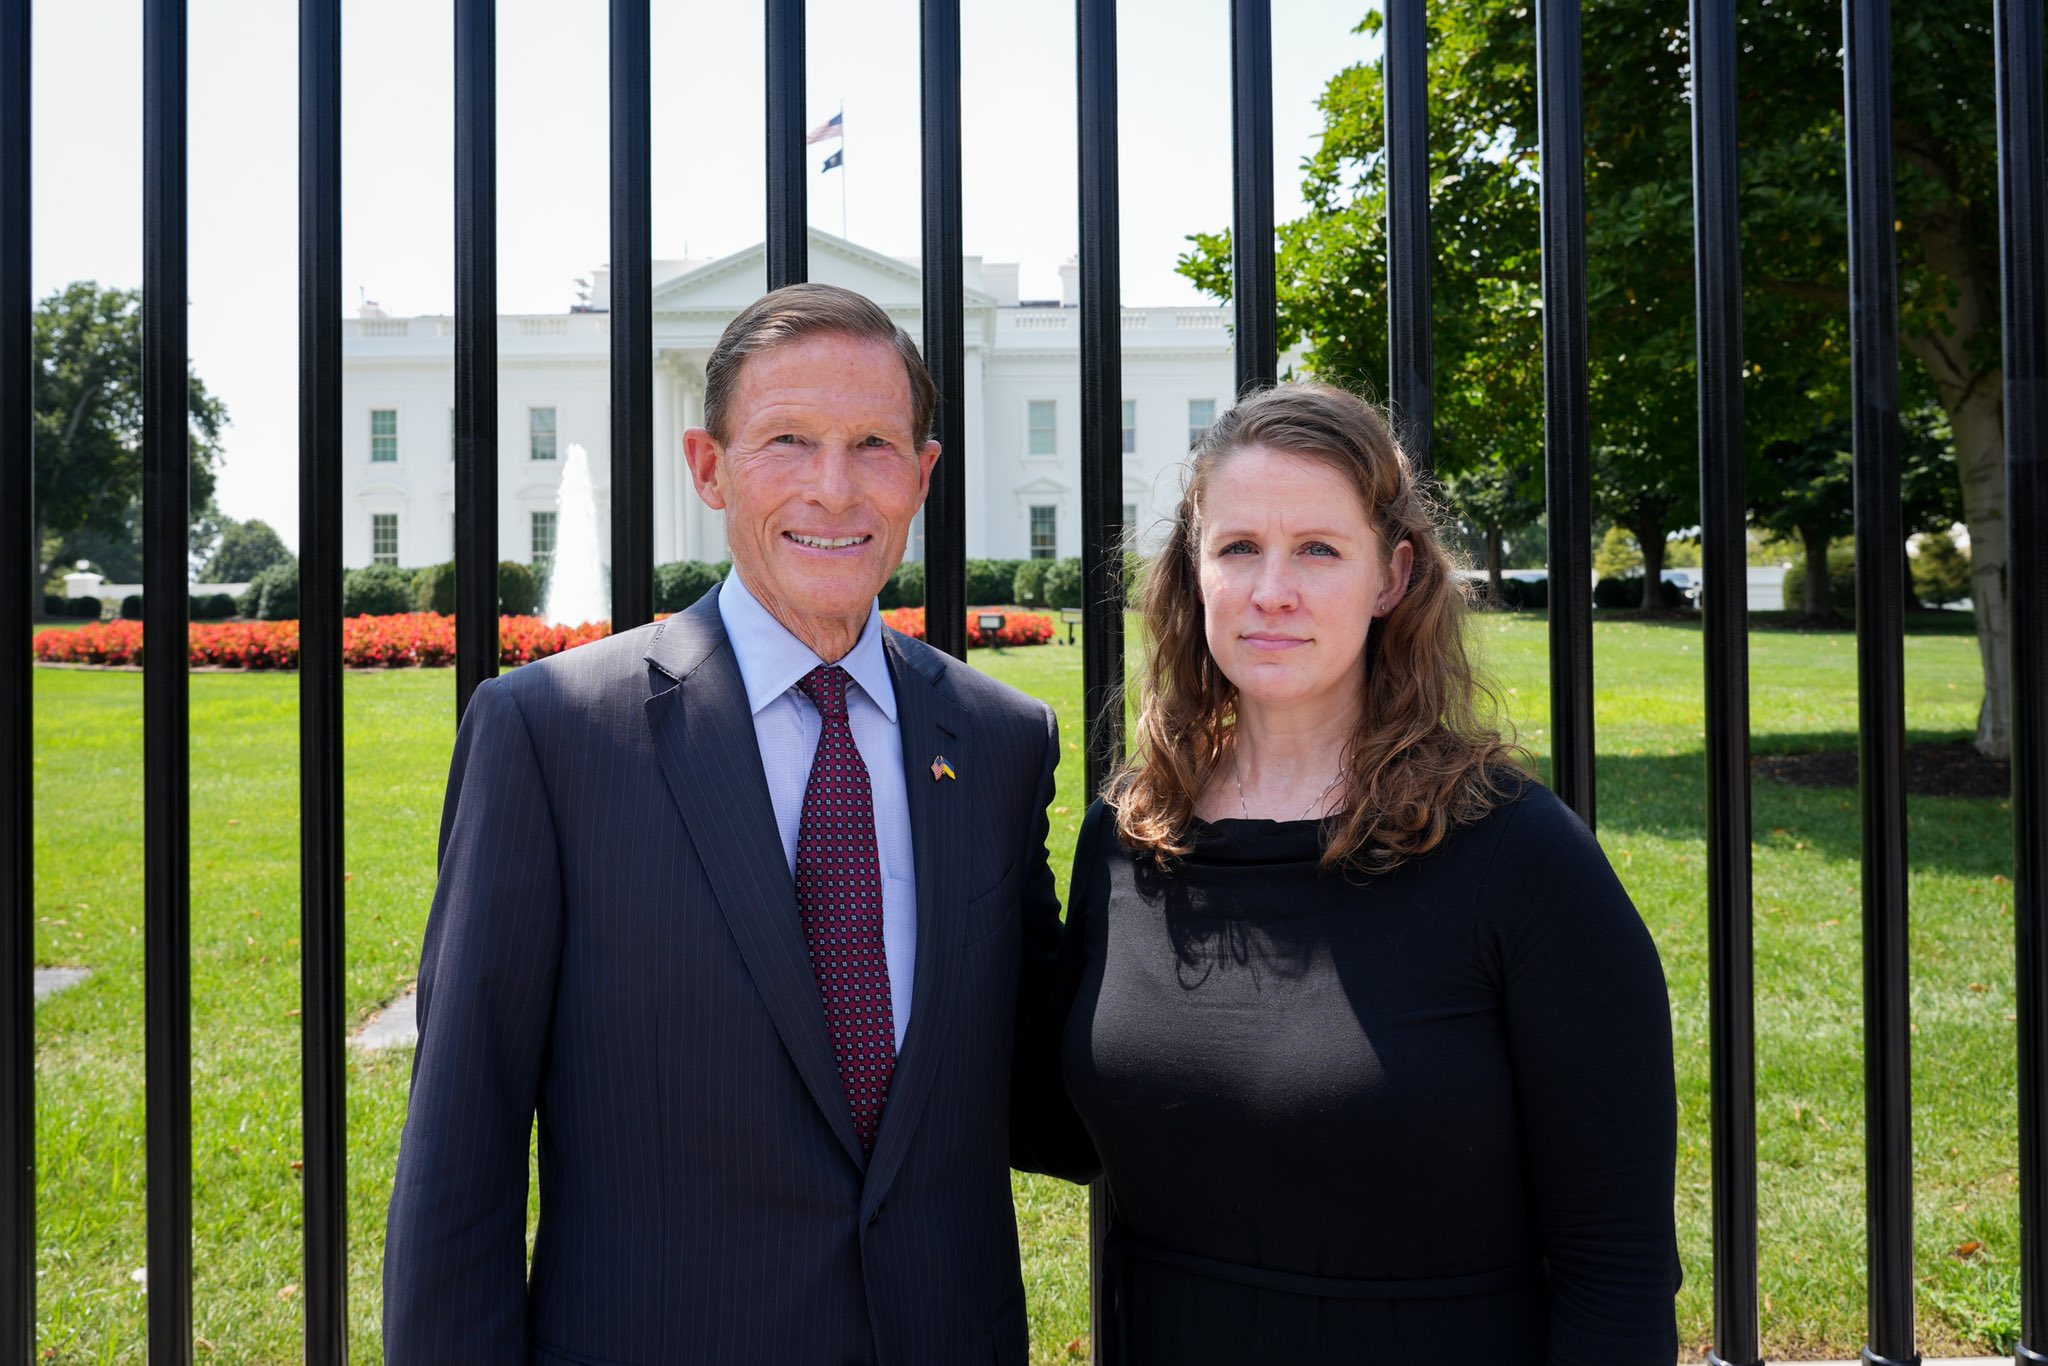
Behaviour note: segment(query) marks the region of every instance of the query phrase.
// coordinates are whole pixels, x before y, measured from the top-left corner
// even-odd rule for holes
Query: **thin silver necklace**
[[[1340,765],[1334,777],[1311,802],[1297,820],[1308,820],[1325,801],[1346,775],[1346,768]],[[1238,751],[1233,745],[1232,761],[1234,781],[1240,801],[1241,816],[1246,820],[1250,818],[1242,782]]]

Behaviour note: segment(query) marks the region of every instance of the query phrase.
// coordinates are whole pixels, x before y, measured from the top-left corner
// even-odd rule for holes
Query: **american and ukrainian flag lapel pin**
[[[930,768],[935,781],[943,779],[957,779],[957,773],[942,754],[936,756]]]

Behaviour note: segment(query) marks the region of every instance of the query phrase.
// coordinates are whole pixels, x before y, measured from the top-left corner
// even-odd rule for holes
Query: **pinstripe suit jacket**
[[[677,1363],[1022,1363],[1027,1339],[1007,1157],[1014,1018],[1048,971],[1059,928],[1044,839],[1059,745],[1050,709],[915,641],[888,632],[913,827],[918,913],[914,1006],[874,1153],[865,1160],[851,1126],[737,667],[711,594],[681,615],[517,670],[478,689],[459,732],[442,826],[442,862],[418,980],[419,1045],[388,1227],[384,1275],[386,1356],[391,1365],[530,1362],[547,1366]],[[541,1213],[529,1278],[525,1238],[530,1127],[537,1113]],[[960,776],[941,782],[928,771],[941,752]]]

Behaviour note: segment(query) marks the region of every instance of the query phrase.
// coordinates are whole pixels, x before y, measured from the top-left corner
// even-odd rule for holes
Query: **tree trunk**
[[[1636,534],[1643,561],[1643,595],[1639,610],[1642,615],[1658,614],[1663,610],[1662,572],[1667,555],[1667,545],[1662,527],[1643,528],[1637,527]]]
[[[2002,760],[2010,757],[2010,648],[2002,384],[1991,383],[1989,400],[1974,394],[1951,413],[1966,520],[1971,538],[1971,594],[1985,687],[1977,728],[1976,747],[1980,753]]]
[[[1497,608],[1503,604],[1502,561],[1502,528],[1497,524],[1490,524],[1485,528],[1488,579],[1491,605]]]
[[[1953,199],[1921,214],[1916,226],[1925,263],[1952,284],[1937,330],[1904,334],[1900,340],[1933,377],[1953,430],[1972,558],[1972,597],[1985,690],[1977,727],[1976,748],[1988,757],[2009,758],[2010,672],[2002,370],[1995,363],[1980,369],[1977,357],[1986,332],[1998,326],[1997,256],[1974,248],[1971,216],[1985,211]],[[1902,125],[1894,134],[1902,156],[1914,159],[1953,193],[1958,177],[1932,150],[1932,140]]]
[[[1804,549],[1804,617],[1813,622],[1829,622],[1835,618],[1828,575],[1827,556],[1829,542],[1828,527],[1803,524],[1797,529]]]

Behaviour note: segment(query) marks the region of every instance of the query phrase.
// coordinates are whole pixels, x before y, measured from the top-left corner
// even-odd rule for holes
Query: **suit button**
[[[881,1203],[883,1204],[878,1204],[868,1217],[867,1223],[870,1227],[877,1223],[886,1202]]]

